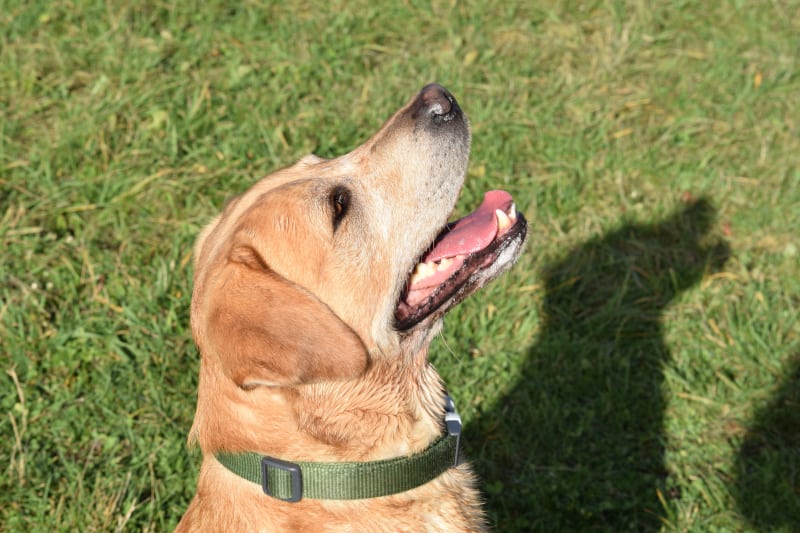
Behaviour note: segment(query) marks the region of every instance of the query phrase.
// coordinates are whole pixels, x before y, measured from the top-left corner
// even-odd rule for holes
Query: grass
[[[0,529],[11,531],[169,530],[175,525],[192,494],[200,457],[184,446],[194,407],[198,358],[188,327],[192,238],[225,201],[261,176],[312,151],[327,157],[358,145],[423,84],[436,79],[452,90],[471,118],[474,138],[470,171],[458,210],[469,210],[487,188],[508,188],[531,223],[527,253],[512,272],[453,311],[431,355],[464,413],[469,451],[483,480],[488,510],[498,531],[795,531],[800,529],[800,243],[800,4],[794,1],[650,2],[637,1],[539,2],[219,2],[192,3],[101,1],[0,2],[0,364],[4,383],[0,395]]]

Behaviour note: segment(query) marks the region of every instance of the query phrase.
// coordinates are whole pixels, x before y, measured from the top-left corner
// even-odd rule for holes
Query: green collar
[[[446,398],[445,424],[448,432],[421,452],[408,456],[368,462],[291,462],[251,452],[234,453],[217,451],[215,458],[230,471],[245,479],[261,485],[266,495],[288,502],[296,502],[302,498],[343,500],[371,498],[401,493],[425,484],[459,463],[459,453],[461,421],[450,396]]]

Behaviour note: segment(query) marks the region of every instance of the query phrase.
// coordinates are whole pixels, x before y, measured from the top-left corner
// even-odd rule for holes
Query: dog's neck
[[[352,460],[381,459],[411,454],[424,448],[441,435],[444,409],[444,390],[438,374],[425,358],[415,358],[415,362],[379,360],[371,367],[364,379],[342,384],[337,387],[326,384],[308,386],[298,414],[301,429],[323,442],[348,448],[354,445],[364,456]]]
[[[439,375],[427,360],[427,346],[412,357],[375,357],[366,374],[357,380],[310,384],[288,388],[262,387],[246,391],[219,377],[223,375],[209,367],[214,363],[205,358],[201,366],[201,380],[198,398],[198,413],[214,413],[214,417],[196,418],[193,432],[205,452],[217,452],[224,445],[230,451],[254,451],[294,460],[333,461],[362,461],[384,459],[412,454],[425,448],[442,434],[445,394]],[[213,404],[200,409],[200,403]]]

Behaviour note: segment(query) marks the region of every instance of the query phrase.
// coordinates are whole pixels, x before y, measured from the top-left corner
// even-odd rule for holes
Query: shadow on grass
[[[719,269],[730,254],[727,244],[709,235],[716,212],[706,200],[700,200],[685,204],[669,218],[651,225],[630,224],[569,251],[559,261],[544,266],[541,276],[545,285],[542,329],[536,344],[531,347],[520,381],[491,411],[480,413],[465,435],[478,473],[485,482],[490,514],[498,531],[658,531],[663,508],[656,493],[659,489],[665,498],[679,497],[679,489],[669,487],[663,454],[663,365],[671,358],[662,334],[662,312],[681,292],[697,284],[705,274]]]
[[[759,531],[781,530],[786,531],[800,531],[800,353],[795,357],[794,370],[767,407],[757,414],[755,423],[745,438],[739,452],[737,495],[740,510]]]

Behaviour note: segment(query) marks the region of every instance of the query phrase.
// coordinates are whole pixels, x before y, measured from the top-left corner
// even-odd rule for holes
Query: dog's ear
[[[213,356],[219,357],[226,374],[240,387],[249,388],[260,385],[285,386],[322,381],[354,378],[364,373],[368,365],[367,351],[357,334],[326,305],[309,292],[285,279],[271,270],[250,247],[242,247],[234,251],[221,279],[217,279],[208,297],[204,339]]]

